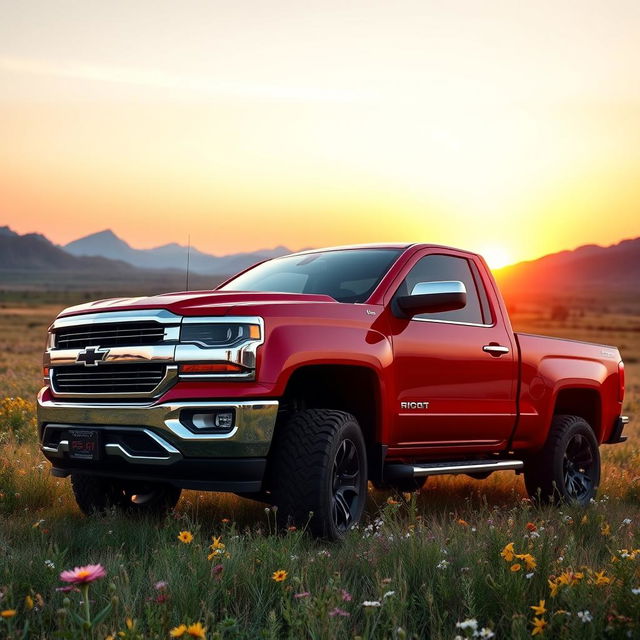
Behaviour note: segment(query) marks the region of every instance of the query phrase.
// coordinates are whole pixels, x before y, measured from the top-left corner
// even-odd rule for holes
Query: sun
[[[507,248],[499,246],[487,246],[485,247],[481,247],[478,251],[484,258],[491,269],[499,269],[514,262],[510,251]]]

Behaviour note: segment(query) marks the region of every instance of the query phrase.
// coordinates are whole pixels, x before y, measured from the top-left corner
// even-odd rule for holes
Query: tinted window
[[[329,251],[283,257],[260,264],[223,286],[219,290],[300,293],[328,295],[340,302],[364,302],[371,294],[384,275],[400,254],[400,250],[380,249],[360,249]]]
[[[414,317],[435,320],[441,320],[483,324],[483,315],[475,283],[469,263],[466,259],[447,255],[431,254],[420,259],[406,276],[395,295],[409,295],[417,283],[437,281],[461,281],[465,286],[467,294],[467,303],[465,307],[459,310],[437,313],[421,314]]]

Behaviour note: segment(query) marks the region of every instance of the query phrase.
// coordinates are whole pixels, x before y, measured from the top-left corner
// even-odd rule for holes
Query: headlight
[[[180,343],[196,344],[205,347],[233,347],[242,343],[261,339],[261,329],[258,324],[240,323],[201,323],[193,321],[182,324],[180,335]]]

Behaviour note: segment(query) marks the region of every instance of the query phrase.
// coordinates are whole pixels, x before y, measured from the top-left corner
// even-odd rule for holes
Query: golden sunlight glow
[[[514,260],[510,252],[506,248],[498,246],[488,246],[484,247],[479,247],[477,250],[484,258],[488,265],[492,269],[498,269],[514,262]]]

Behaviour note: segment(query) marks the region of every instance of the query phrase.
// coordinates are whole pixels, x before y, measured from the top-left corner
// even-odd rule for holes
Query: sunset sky
[[[20,0],[0,7],[0,222],[21,233],[37,230],[59,244],[108,227],[139,249],[190,238],[200,250],[221,254],[283,244],[291,248],[395,240],[452,244],[486,253],[494,266],[588,243],[609,244],[640,235],[640,4],[637,0],[502,2],[494,0],[347,2],[240,1],[164,2],[157,0],[81,2]]]

